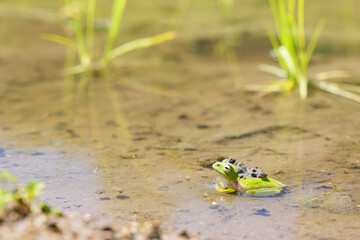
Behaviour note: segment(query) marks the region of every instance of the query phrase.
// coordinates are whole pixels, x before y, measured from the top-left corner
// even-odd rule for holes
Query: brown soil
[[[305,101],[300,100],[297,91],[279,95],[262,96],[243,92],[239,86],[245,83],[257,83],[276,79],[257,70],[259,62],[273,64],[268,56],[269,44],[263,34],[258,34],[262,21],[248,20],[253,29],[235,29],[241,36],[241,44],[236,50],[239,62],[229,64],[211,54],[219,35],[216,26],[209,26],[209,31],[204,30],[208,20],[198,17],[192,26],[180,28],[183,34],[175,41],[128,55],[113,64],[111,71],[123,116],[129,126],[130,140],[125,138],[114,111],[113,103],[100,76],[94,79],[95,103],[90,101],[69,113],[63,110],[62,78],[58,74],[63,67],[64,48],[40,39],[39,33],[61,31],[52,23],[6,16],[0,19],[0,31],[8,34],[0,38],[1,49],[0,58],[0,127],[2,156],[0,166],[7,169],[24,181],[34,177],[48,184],[42,199],[69,212],[91,213],[96,219],[108,219],[115,222],[126,223],[135,220],[155,220],[161,222],[164,230],[180,232],[184,229],[198,236],[231,239],[247,238],[260,239],[267,235],[269,239],[360,239],[358,223],[360,198],[359,179],[360,136],[359,131],[360,105],[315,89],[310,90],[309,98]],[[216,176],[209,166],[220,156],[232,157],[252,167],[258,166],[272,177],[286,184],[289,190],[279,197],[255,199],[243,196],[227,195],[215,192],[211,183]],[[332,45],[338,40],[330,39],[319,46],[323,54],[316,55],[309,70],[311,76],[319,72],[334,70],[357,71],[360,62],[354,51],[350,57],[336,54],[353,45]],[[126,38],[145,34],[130,33],[139,25],[140,20],[134,20],[124,27]],[[304,203],[330,191],[328,182],[336,184],[338,191],[324,196],[310,204]],[[164,31],[164,22],[155,21],[154,33]],[[163,7],[159,19],[167,13]],[[10,17],[12,27],[6,24]],[[194,31],[196,22],[199,31]],[[252,10],[257,8],[250,4]]]
[[[180,234],[166,234],[161,232],[158,225],[148,222],[143,223],[133,222],[129,223],[128,226],[121,226],[117,224],[111,224],[103,222],[97,222],[92,220],[90,216],[82,216],[74,213],[67,215],[45,213],[39,214],[32,214],[28,206],[12,203],[7,205],[0,215],[0,239],[13,240],[30,240],[61,239],[76,240],[81,239],[85,240],[96,239],[119,240],[144,240],[142,239],[151,240],[167,239],[171,240],[193,239],[184,232]]]

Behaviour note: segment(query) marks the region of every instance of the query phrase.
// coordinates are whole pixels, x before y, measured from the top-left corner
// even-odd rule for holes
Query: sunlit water
[[[288,95],[263,97],[245,94],[235,88],[244,78],[248,82],[263,82],[274,78],[258,71],[257,67],[260,62],[274,63],[268,55],[269,45],[263,30],[263,21],[271,19],[263,5],[253,1],[247,3],[248,12],[238,6],[234,22],[249,19],[248,25],[234,24],[234,31],[239,32],[244,39],[238,50],[240,71],[229,71],[229,66],[212,55],[212,51],[219,34],[217,23],[210,22],[206,9],[215,16],[217,9],[215,4],[202,2],[190,6],[180,5],[179,15],[170,14],[174,19],[164,27],[163,21],[169,14],[169,3],[157,1],[160,10],[152,26],[146,27],[149,18],[148,11],[138,19],[138,10],[148,7],[145,2],[133,1],[129,7],[128,22],[124,25],[125,39],[141,30],[159,32],[170,26],[178,28],[183,37],[172,43],[129,56],[123,69],[116,64],[112,72],[121,79],[154,86],[176,94],[172,97],[165,97],[151,91],[122,85],[116,86],[133,142],[127,141],[115,119],[114,108],[100,78],[95,85],[97,103],[66,115],[62,110],[62,80],[58,76],[58,70],[63,68],[63,48],[39,39],[40,32],[53,32],[54,24],[32,19],[22,11],[1,16],[1,42],[0,61],[4,63],[0,67],[0,168],[5,169],[17,176],[22,183],[34,178],[47,184],[41,199],[67,212],[74,211],[93,214],[94,218],[122,223],[134,220],[152,220],[160,222],[165,230],[186,231],[205,238],[246,239],[325,239],[358,239],[360,230],[358,225],[360,196],[359,181],[360,138],[359,131],[360,105],[317,91],[311,91],[307,102],[300,101],[296,92]],[[209,166],[219,155],[230,156],[253,167],[258,166],[274,178],[288,185],[283,194],[268,199],[217,193],[212,185],[217,175]],[[359,61],[356,57],[357,51],[352,42],[359,33],[355,31],[351,9],[343,8],[343,15],[335,19],[347,19],[345,28],[336,20],[324,33],[328,41],[323,40],[313,64],[310,68],[310,74],[337,69],[357,70]],[[307,11],[311,22],[318,22],[317,10],[324,6],[320,1],[314,1]],[[348,41],[339,43],[338,33],[341,29],[345,31]],[[18,25],[29,31],[19,31]],[[338,8],[329,4],[339,14]],[[334,192],[332,183],[338,188]],[[182,16],[188,17],[182,22]]]

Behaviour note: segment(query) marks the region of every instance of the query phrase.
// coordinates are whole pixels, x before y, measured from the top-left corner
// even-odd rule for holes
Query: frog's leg
[[[229,193],[236,192],[236,191],[233,187],[229,186],[226,188],[224,183],[223,182],[219,182],[218,185],[220,186],[216,186],[216,190],[222,193]]]
[[[229,193],[236,192],[236,190],[234,188],[230,187],[226,189],[221,189],[223,188],[216,187],[216,190],[222,193]]]
[[[286,185],[274,179],[268,178],[273,181],[278,185],[281,187],[285,187]]]
[[[270,196],[275,195],[281,193],[282,189],[283,188],[259,188],[261,189],[257,189],[247,190],[245,193],[249,195],[256,196]]]

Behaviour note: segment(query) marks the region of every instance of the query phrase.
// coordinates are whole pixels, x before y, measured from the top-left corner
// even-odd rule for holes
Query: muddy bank
[[[29,206],[17,204],[13,202],[7,205],[0,215],[0,238],[10,240],[20,240],[25,239],[29,240],[56,239],[99,239],[117,240],[140,239],[172,239],[176,240],[187,239],[196,239],[191,237],[185,232],[179,234],[167,234],[160,231],[159,226],[149,222],[142,223],[132,222],[125,226],[96,221],[93,221],[90,216],[83,216],[73,213],[68,215],[47,213],[37,214],[32,213]]]

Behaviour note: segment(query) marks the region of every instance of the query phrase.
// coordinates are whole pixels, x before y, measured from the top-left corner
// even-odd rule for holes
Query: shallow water
[[[359,175],[360,140],[359,129],[360,105],[313,89],[307,101],[300,101],[296,91],[287,95],[265,97],[243,93],[237,86],[244,80],[249,83],[275,79],[257,70],[258,63],[272,63],[268,56],[269,44],[262,27],[270,16],[259,1],[249,1],[244,10],[237,5],[233,28],[242,37],[237,51],[239,60],[238,68],[233,68],[213,55],[212,50],[220,34],[218,19],[210,21],[208,11],[216,15],[216,5],[207,1],[179,6],[179,12],[175,15],[170,1],[156,1],[156,14],[152,25],[148,24],[149,12],[137,18],[136,13],[149,6],[140,1],[131,1],[124,24],[125,39],[158,33],[174,28],[179,29],[180,38],[172,42],[129,55],[126,60],[115,62],[112,70],[117,81],[115,89],[119,96],[132,140],[124,139],[121,128],[115,120],[114,110],[107,92],[99,78],[94,84],[96,103],[86,105],[71,114],[63,112],[62,80],[58,73],[63,67],[63,48],[38,38],[40,33],[60,31],[58,24],[32,18],[23,10],[0,15],[0,29],[4,34],[0,38],[0,117],[0,167],[13,173],[23,182],[33,177],[47,184],[42,200],[66,210],[92,214],[97,218],[123,223],[132,220],[154,220],[162,223],[163,229],[179,231],[186,230],[193,234],[209,238],[295,239],[299,238],[324,239],[358,239],[360,230],[357,222],[360,202]],[[345,10],[336,12],[337,19],[349,19],[345,21],[334,21],[330,12],[321,11],[321,15],[330,19],[310,69],[311,76],[318,72],[343,69],[356,72],[360,62],[358,49],[354,43],[360,31],[354,31],[357,15],[343,5],[336,7],[335,0],[330,8]],[[217,193],[211,185],[217,174],[209,167],[220,156],[230,156],[253,167],[258,166],[270,175],[288,186],[285,194],[272,198],[255,198]],[[307,11],[310,23],[318,20],[317,12],[324,4],[315,0]],[[171,97],[155,93],[153,89],[142,87],[151,85],[161,92],[172,93]],[[338,190],[332,192],[329,182],[335,184]],[[130,83],[141,83],[141,90]],[[348,41],[340,41],[339,32]],[[33,7],[48,7],[39,3]],[[310,31],[316,25],[308,24]],[[163,22],[170,15],[172,20]],[[320,196],[317,200],[305,202]]]

